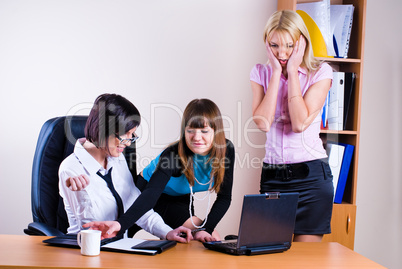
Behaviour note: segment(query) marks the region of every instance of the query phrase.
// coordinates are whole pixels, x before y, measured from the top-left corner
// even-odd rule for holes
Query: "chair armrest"
[[[27,229],[24,229],[24,233],[29,235],[33,235],[52,236],[60,236],[65,234],[59,230],[44,223],[36,222],[34,222],[29,224]]]

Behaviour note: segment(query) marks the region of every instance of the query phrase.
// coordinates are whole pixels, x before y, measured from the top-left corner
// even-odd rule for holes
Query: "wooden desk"
[[[100,255],[95,257],[82,256],[79,249],[73,249],[48,246],[41,241],[49,237],[18,235],[0,235],[0,267],[29,268],[168,268],[177,269],[184,268],[188,269],[229,268],[306,268],[386,268],[337,243],[294,243],[290,250],[282,253],[253,256],[234,256],[216,252],[205,249],[201,243],[195,241],[188,244],[179,244],[174,248],[170,249],[163,253],[155,256],[148,256],[108,252],[102,251]]]

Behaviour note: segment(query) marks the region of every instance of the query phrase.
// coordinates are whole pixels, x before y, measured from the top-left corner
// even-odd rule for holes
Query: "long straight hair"
[[[274,32],[278,33],[280,36],[287,32],[292,37],[294,44],[299,40],[301,34],[306,38],[306,46],[303,59],[301,66],[306,68],[309,74],[312,72],[317,70],[322,62],[314,58],[311,41],[308,30],[303,20],[300,15],[295,12],[291,10],[281,10],[276,12],[272,14],[267,23],[264,30],[264,43],[270,40]]]
[[[185,138],[185,131],[186,127],[195,128],[205,128],[205,126],[211,127],[214,131],[214,137],[208,160],[212,168],[210,177],[214,180],[214,187],[211,189],[218,193],[224,177],[225,169],[226,140],[223,128],[223,120],[219,109],[215,103],[208,99],[193,99],[187,106],[184,112],[181,127],[181,136],[178,142],[178,151],[181,163],[183,167],[183,172],[188,180],[190,185],[194,187],[194,154],[188,147]]]

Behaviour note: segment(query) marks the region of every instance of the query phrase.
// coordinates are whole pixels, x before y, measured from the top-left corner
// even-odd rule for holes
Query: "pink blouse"
[[[321,113],[318,114],[309,127],[299,134],[292,131],[288,106],[288,80],[282,75],[280,80],[277,104],[275,115],[275,120],[270,127],[270,131],[266,133],[267,138],[265,146],[266,151],[264,162],[270,164],[279,164],[298,163],[328,157],[319,136],[321,123]],[[333,70],[327,63],[323,63],[319,69],[308,77],[306,69],[300,68],[298,70],[302,95],[306,93],[310,86],[319,81],[325,79],[333,79]],[[250,74],[250,80],[262,85],[265,93],[272,74],[272,69],[270,65],[257,64],[252,70]]]

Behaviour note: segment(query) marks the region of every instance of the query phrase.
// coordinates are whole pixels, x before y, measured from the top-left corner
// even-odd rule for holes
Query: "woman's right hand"
[[[82,175],[73,177],[69,177],[66,181],[66,185],[70,190],[75,191],[80,191],[87,187],[88,186],[90,182],[89,178],[85,175],[84,174]]]
[[[193,237],[190,229],[189,229],[185,227],[181,226],[171,231],[166,235],[166,239],[168,240],[175,241],[183,243],[189,243],[191,239],[192,241],[193,239]]]
[[[273,69],[273,71],[278,70],[276,71],[282,72],[282,67],[279,61],[275,56],[272,51],[272,50],[268,41],[267,40],[265,44],[266,46],[267,54],[269,62],[271,65]]]
[[[84,228],[89,228],[93,230],[99,230],[102,232],[101,239],[110,238],[117,236],[118,232],[120,231],[121,227],[120,223],[116,221],[92,221],[81,226]]]

